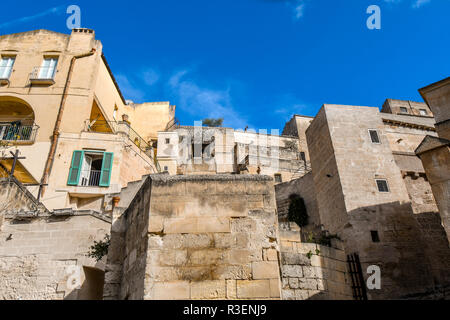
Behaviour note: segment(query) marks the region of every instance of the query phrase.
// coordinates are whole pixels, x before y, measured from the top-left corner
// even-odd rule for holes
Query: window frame
[[[381,136],[378,129],[368,129],[369,137],[372,144],[376,144],[380,145],[382,144],[381,140]],[[378,142],[373,141],[372,132],[375,132],[377,136],[378,140]]]
[[[408,108],[406,107],[400,107],[400,113],[403,114],[409,114]],[[403,111],[404,108],[405,111]]]
[[[382,194],[391,193],[391,191],[388,180],[386,179],[380,178],[376,178],[375,180],[377,189],[379,193],[384,193]],[[378,182],[382,182],[381,181],[386,183],[387,191],[381,191]]]
[[[275,183],[283,183],[282,174],[278,173],[277,173],[273,175],[275,176],[274,177]],[[279,178],[279,181],[277,181],[277,178]]]
[[[74,150],[73,153],[71,163],[69,169],[69,173],[67,185],[77,187],[87,187],[85,186],[81,186],[80,183],[81,174],[83,170],[83,162],[86,154],[97,154],[102,155],[102,167],[98,186],[90,186],[92,187],[109,188],[111,185],[111,179],[114,160],[114,153],[109,152],[105,151],[95,150],[89,150]],[[109,160],[110,162],[107,168],[106,166],[105,158],[109,156]],[[76,169],[77,171],[76,180],[74,180],[73,173]],[[77,163],[75,163],[78,153],[80,156]],[[108,175],[106,179],[104,175]]]
[[[421,116],[428,116],[429,115],[426,109],[419,109],[419,112]]]
[[[4,75],[0,74],[0,79],[3,80],[9,80],[11,75],[13,71],[13,68],[15,64],[17,55],[10,55],[2,54],[0,58],[0,67],[2,68],[6,68],[4,69],[5,71],[4,72],[8,71],[8,67],[9,68],[9,72],[8,72],[7,76],[2,76]],[[8,61],[11,61],[12,59],[12,63],[9,67],[8,65]],[[6,65],[4,66],[2,66],[2,62],[5,61],[6,61]]]
[[[59,56],[44,56],[40,66],[38,76],[38,80],[54,80],[56,74],[59,61]],[[49,72],[51,69],[51,62],[55,59],[55,63],[53,67],[53,71],[50,77],[48,76]],[[43,77],[43,70],[44,68],[48,68],[47,72],[45,77]],[[49,61],[49,65],[48,67],[44,66],[46,61]]]

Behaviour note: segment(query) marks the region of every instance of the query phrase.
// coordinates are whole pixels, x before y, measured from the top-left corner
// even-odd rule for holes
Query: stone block
[[[237,281],[235,280],[226,280],[226,288],[227,292],[226,297],[228,299],[237,299]]]
[[[277,261],[262,261],[260,262],[253,262],[252,265],[252,269],[253,279],[259,280],[262,279],[270,279],[279,278],[279,266]]]
[[[303,276],[303,271],[302,266],[292,265],[284,265],[281,267],[282,273],[282,277],[285,278],[289,277],[292,278],[302,278]]]
[[[281,296],[280,280],[278,279],[270,279],[270,297],[273,298],[280,298]]]
[[[204,300],[215,299],[222,299],[226,298],[226,284],[225,280],[210,280],[208,281],[193,282],[191,285],[191,299],[200,299]]]
[[[298,284],[299,289],[308,290],[317,290],[318,287],[316,279],[299,279]]]
[[[270,280],[248,280],[250,281],[242,280],[237,280],[237,297],[241,299],[247,299],[266,298],[270,298],[271,294],[270,287]]]
[[[187,261],[187,250],[163,250],[159,255],[159,262],[160,266],[178,266],[185,265]]]
[[[200,250],[196,250],[189,253],[188,261],[189,265],[195,266],[195,265],[199,266],[212,265],[221,264],[225,262],[227,257],[227,252],[222,249],[202,249]]]
[[[276,249],[265,249],[264,252],[264,260],[267,261],[278,261],[278,253]]]
[[[311,265],[311,262],[306,255],[297,253],[289,252],[282,252],[281,255],[281,263],[284,265],[303,265],[307,266]]]
[[[286,241],[299,242],[301,241],[300,234],[300,233],[301,232],[280,230],[279,235],[281,241]]]
[[[190,286],[188,281],[174,281],[172,282],[155,282],[153,289],[153,299],[158,300],[186,300],[190,299]]]
[[[298,278],[290,278],[288,279],[289,287],[289,288],[294,289],[298,289],[299,287],[299,282]]]
[[[305,278],[323,278],[322,273],[322,269],[318,267],[307,266],[303,266],[303,273]]]
[[[307,254],[310,252],[314,254],[315,254],[317,249],[317,245],[316,244],[308,243],[297,243],[295,244],[296,248],[296,251],[301,254]]]
[[[245,265],[218,265],[213,268],[212,273],[214,279],[224,279],[229,280],[233,279],[240,280],[248,280],[252,278],[252,271],[251,264],[247,264]]]
[[[167,234],[185,234],[192,233],[190,234],[209,233],[227,233],[231,232],[230,219],[221,217],[204,217],[200,218],[170,218],[165,220],[164,225],[164,232]]]
[[[148,233],[160,233],[163,231],[164,227],[164,217],[162,216],[150,216],[149,220]]]

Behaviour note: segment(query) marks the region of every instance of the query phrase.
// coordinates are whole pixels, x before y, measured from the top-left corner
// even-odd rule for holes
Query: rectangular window
[[[380,240],[379,236],[378,231],[371,231],[372,242],[373,241],[375,243],[379,243],[380,241]]]
[[[76,150],[73,154],[71,165],[69,173],[68,185],[86,187],[109,187],[110,185],[111,173],[113,161],[113,153],[81,150],[82,151]]]
[[[381,143],[378,132],[377,130],[369,130],[370,135],[372,143],[379,144]]]
[[[402,113],[406,113],[407,114],[408,113],[408,109],[405,107],[400,107],[400,112]]]
[[[420,115],[425,116],[429,115],[428,114],[428,112],[424,109],[420,109]]]
[[[381,179],[377,179],[376,181],[379,192],[384,193],[388,193],[390,192],[387,180]]]
[[[5,56],[3,56],[0,61],[0,79],[9,79],[10,75],[11,75],[13,66],[15,61],[15,57]]]
[[[58,58],[54,57],[45,57],[40,68],[39,75],[39,79],[53,79],[55,74]]]
[[[170,144],[170,139],[168,138],[166,138],[165,141],[166,144]]]
[[[278,183],[282,183],[282,175],[280,174],[275,174],[275,182]]]

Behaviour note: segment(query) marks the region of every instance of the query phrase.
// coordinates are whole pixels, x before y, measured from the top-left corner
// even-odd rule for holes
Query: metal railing
[[[39,126],[35,125],[36,124],[30,125],[22,125],[18,123],[0,123],[0,141],[13,142],[34,142],[36,137]]]
[[[95,170],[85,170],[81,172],[81,174],[80,185],[84,187],[89,186],[87,187],[95,186],[99,186],[100,184],[101,171]]]
[[[141,137],[136,131],[132,129],[128,122],[122,121],[111,121],[101,120],[95,121],[85,120],[85,130],[89,132],[109,132],[106,130],[111,130],[113,134],[120,133],[125,134],[128,138],[131,141],[144,153],[152,160],[156,168],[159,173],[161,172],[161,168],[159,163],[154,155],[154,150],[152,146]]]
[[[30,80],[54,80],[54,74],[55,76],[56,68],[54,67],[34,67],[30,75]]]

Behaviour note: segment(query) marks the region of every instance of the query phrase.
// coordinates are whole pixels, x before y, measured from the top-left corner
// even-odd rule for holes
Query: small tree
[[[296,194],[294,194],[289,197],[290,201],[290,204],[288,214],[288,220],[297,223],[300,227],[304,227],[308,225],[309,221],[309,215],[308,217],[306,206],[303,198]]]
[[[213,118],[208,118],[203,120],[203,126],[210,127],[221,127],[223,125],[224,119],[222,118],[215,119]]]
[[[107,233],[103,241],[94,241],[94,245],[90,247],[90,250],[87,256],[91,258],[94,258],[98,263],[105,256],[109,253],[108,252],[110,244],[110,237]]]

